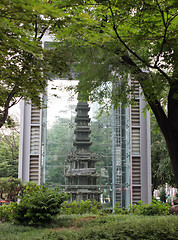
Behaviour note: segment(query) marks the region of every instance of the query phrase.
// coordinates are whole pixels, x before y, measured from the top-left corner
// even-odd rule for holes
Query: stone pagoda
[[[91,121],[88,114],[89,108],[88,103],[86,102],[79,101],[76,108],[77,115],[75,120],[76,124],[76,128],[74,132],[75,138],[73,144],[76,148],[75,152],[70,152],[66,160],[69,164],[69,169],[65,174],[67,181],[65,192],[69,193],[71,197],[70,196],[70,201],[81,201],[81,200],[85,201],[89,199],[93,202],[95,200],[100,202],[100,195],[101,193],[98,186],[96,184],[96,180],[99,175],[96,172],[95,164],[98,160],[96,153],[91,153],[89,149],[92,143],[90,140],[89,135],[91,132],[90,128],[87,124]]]

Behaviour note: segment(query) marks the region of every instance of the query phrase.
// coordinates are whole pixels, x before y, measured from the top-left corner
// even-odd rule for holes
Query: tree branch
[[[114,14],[112,8],[110,4],[110,1],[109,4],[109,8],[111,12],[113,24],[113,29],[116,35],[119,40],[130,53],[143,63],[148,66],[150,66],[146,61],[137,55],[134,51],[130,49],[128,45],[123,41],[119,34],[117,30],[117,27],[115,23]]]
[[[178,15],[178,13],[176,13],[173,15],[172,16],[169,20],[168,22],[170,25],[170,22],[174,20]]]
[[[8,112],[10,107],[10,103],[12,99],[16,93],[18,88],[19,87],[15,86],[14,87],[10,93],[9,94],[7,98],[4,106],[4,110],[2,114],[2,117],[0,119],[0,128],[1,128],[7,119],[8,115]]]
[[[155,65],[153,66],[151,65],[143,59],[135,52],[123,41],[119,34],[117,30],[117,27],[115,23],[114,14],[111,6],[110,1],[108,1],[109,3],[109,7],[112,17],[113,25],[113,29],[116,35],[116,36],[126,49],[135,57],[146,66],[152,69],[155,69],[159,71],[168,81],[170,84],[170,79],[168,75],[160,68],[156,65],[155,67]]]
[[[41,34],[38,38],[40,41],[49,27],[50,23],[48,26],[44,28]]]
[[[132,60],[128,55],[126,55],[122,57],[122,58],[125,63],[126,64],[130,66],[132,74],[136,80],[140,83],[141,86],[145,97],[156,118],[161,130],[165,136],[167,133],[167,126],[169,125],[168,118],[163,109],[160,102],[154,92],[155,91],[150,92],[147,95],[147,90],[145,90],[145,88],[144,84],[147,80],[150,77],[146,77],[148,76],[148,73],[142,71]],[[150,90],[151,91],[151,87]]]
[[[34,28],[35,33],[35,37],[33,38],[37,39],[38,33],[38,28],[37,19],[37,15],[34,17],[36,17],[35,22],[35,30]]]
[[[154,67],[156,67],[158,62],[159,62],[160,57],[163,51],[164,43],[165,45],[166,39],[167,31],[171,21],[175,18],[173,17],[176,17],[177,14],[176,14],[171,18],[169,20],[168,13],[167,11],[167,20],[165,21],[164,13],[163,9],[162,11],[159,3],[158,0],[156,0],[157,5],[159,9],[159,11],[161,14],[164,27],[165,27],[163,39],[161,46],[160,51],[157,56],[157,58],[155,62]]]
[[[156,1],[159,11],[161,14],[164,26],[166,27],[166,24],[164,16],[164,11],[162,10],[161,9],[160,5],[158,1],[159,0],[156,0]]]

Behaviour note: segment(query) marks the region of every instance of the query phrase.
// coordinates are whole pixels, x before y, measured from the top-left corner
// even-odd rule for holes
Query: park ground
[[[49,240],[103,240],[116,240],[125,239],[129,240],[136,239],[169,240],[177,240],[178,232],[178,216],[169,215],[165,216],[149,216],[127,215],[110,214],[92,215],[83,215],[58,215],[56,219],[49,225],[41,227],[37,227],[18,225],[12,224],[14,223],[2,222],[0,224],[0,240],[40,240],[44,239]]]

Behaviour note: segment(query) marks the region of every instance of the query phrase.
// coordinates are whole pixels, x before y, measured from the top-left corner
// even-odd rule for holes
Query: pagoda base
[[[89,186],[82,185],[78,186],[68,186],[65,190],[65,192],[69,194],[69,202],[76,201],[80,201],[78,202],[84,201],[91,200],[91,202],[97,201],[100,202],[100,198],[101,192],[97,186]]]

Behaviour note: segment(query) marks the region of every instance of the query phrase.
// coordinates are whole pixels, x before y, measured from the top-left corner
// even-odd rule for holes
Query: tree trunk
[[[165,137],[169,153],[172,166],[175,178],[176,183],[176,187],[178,187],[178,131],[174,131],[174,129],[170,129],[170,134],[173,135],[168,138]]]
[[[149,103],[152,110],[157,120],[159,126],[164,136],[166,141],[169,154],[176,182],[176,186],[178,187],[178,99],[176,99],[174,94],[177,92],[172,88],[170,88],[168,99],[168,118],[165,114],[159,102],[155,101],[154,103]]]
[[[129,66],[131,71],[131,73],[135,79],[139,82],[141,86],[146,99],[152,110],[155,116],[159,126],[163,134],[166,141],[167,146],[171,162],[174,174],[176,185],[178,188],[178,82],[177,78],[172,79],[169,83],[170,85],[170,89],[168,97],[168,117],[165,113],[160,103],[157,99],[157,97],[154,92],[154,88],[152,92],[152,88],[151,83],[149,86],[149,75],[147,72],[143,72],[137,65],[130,57],[130,56],[125,54],[122,57],[123,62],[125,66]]]
[[[166,140],[170,156],[174,174],[176,182],[177,188],[178,186],[178,96],[177,98],[178,90],[178,82],[176,85],[170,88],[168,99],[168,117],[169,129],[170,133]]]
[[[149,78],[149,74],[145,73],[147,72],[142,72],[142,70],[133,62],[131,58],[127,56],[127,57],[123,59],[124,61],[125,62],[131,66],[133,75],[138,81],[140,84],[144,93],[145,97],[151,108],[155,116],[159,126],[163,134],[166,141],[167,146],[171,162],[175,179],[176,185],[178,188],[178,95],[178,81],[176,78],[173,82],[174,86],[170,86],[170,89],[168,97],[168,117],[165,113],[153,90],[152,92],[151,85],[148,87]]]
[[[7,97],[7,98],[4,105],[4,110],[1,111],[0,118],[0,128],[3,126],[6,121],[8,117],[9,107],[10,109],[10,103],[15,95],[17,91],[18,87],[16,86],[14,86],[14,87],[11,91]],[[16,101],[14,104],[11,105],[15,105]]]

